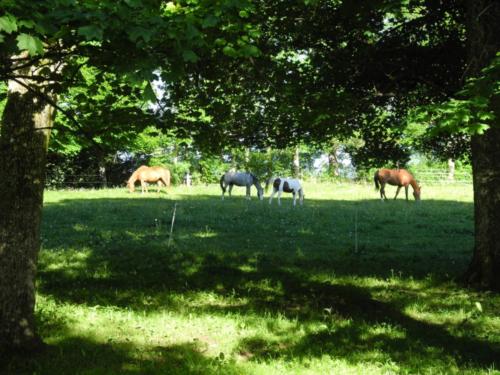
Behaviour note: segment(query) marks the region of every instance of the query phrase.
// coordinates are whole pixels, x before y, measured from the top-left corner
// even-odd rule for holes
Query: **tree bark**
[[[16,82],[10,81],[6,105],[3,113],[0,137],[0,182],[0,229],[0,351],[20,349],[30,351],[41,347],[41,341],[37,335],[34,316],[35,298],[35,280],[40,242],[40,225],[42,209],[47,147],[54,114],[53,108],[37,94]]]
[[[483,135],[474,136],[471,143],[474,192],[475,233],[475,243],[473,257],[465,276],[468,282],[483,288],[500,290],[500,146],[500,103],[492,103],[492,109],[495,110],[496,118],[495,122],[489,130]],[[500,22],[500,3],[496,0],[468,0],[468,25],[467,23],[469,62],[467,74],[471,76],[477,75],[483,67],[487,66],[500,48]]]
[[[330,150],[329,154],[328,155],[328,163],[329,173],[330,177],[337,177],[340,175],[339,170],[339,164],[337,156],[337,151],[338,149],[336,145],[333,145]]]
[[[449,158],[448,161],[448,174],[447,179],[450,181],[454,181],[455,179],[455,161],[451,158]]]
[[[299,178],[300,176],[300,152],[299,147],[295,147],[293,158],[293,175],[295,178]]]
[[[104,161],[100,161],[99,164],[98,168],[100,181],[101,181],[101,186],[104,188],[108,187],[107,186],[107,185],[106,165]]]

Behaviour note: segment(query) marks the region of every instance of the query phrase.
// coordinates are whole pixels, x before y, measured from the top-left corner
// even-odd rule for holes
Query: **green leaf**
[[[98,27],[94,25],[87,25],[89,26],[85,26],[78,28],[78,35],[84,36],[87,40],[102,40],[103,34],[103,30]]]
[[[202,28],[207,28],[216,26],[219,20],[216,16],[212,15],[209,15],[203,19],[202,24]]]
[[[482,123],[476,123],[472,128],[472,129],[475,133],[481,135],[485,133],[490,127],[488,124]]]
[[[131,7],[134,8],[139,8],[143,5],[141,0],[125,0],[125,3]]]
[[[18,22],[18,26],[21,27],[23,27],[31,29],[35,27],[36,25],[34,21],[30,20],[21,20]]]
[[[186,36],[190,39],[195,39],[200,35],[200,31],[193,25],[189,23],[188,22],[186,29]]]
[[[217,38],[214,43],[217,46],[222,46],[226,44],[228,42],[223,38]]]
[[[260,55],[260,51],[256,46],[252,45],[245,45],[241,50],[243,55],[249,57],[256,57]]]
[[[227,55],[228,56],[233,57],[237,57],[237,55],[238,55],[236,51],[232,46],[228,45],[223,48],[223,53]]]
[[[199,58],[196,53],[191,50],[187,50],[183,51],[183,57],[184,61],[188,62],[192,62],[194,63],[198,61],[199,59]]]
[[[18,30],[16,18],[9,14],[7,14],[1,17],[0,18],[0,31],[3,31],[9,34]]]
[[[152,86],[150,82],[148,82],[145,87],[143,93],[143,98],[148,101],[155,102],[157,99],[156,95]]]
[[[137,42],[137,40],[141,38],[142,39],[147,43],[150,41],[153,33],[152,31],[141,27],[132,27],[128,32],[128,34],[130,38],[133,42]]]
[[[487,121],[494,120],[495,118],[495,116],[493,112],[490,112],[478,111],[477,116],[481,121]]]
[[[44,51],[43,45],[41,41],[38,37],[35,37],[24,33],[22,33],[17,36],[16,40],[18,41],[17,45],[20,50],[27,50],[31,56],[36,56],[34,55],[42,54]]]
[[[475,302],[475,306],[479,312],[483,312],[482,306],[480,302]]]

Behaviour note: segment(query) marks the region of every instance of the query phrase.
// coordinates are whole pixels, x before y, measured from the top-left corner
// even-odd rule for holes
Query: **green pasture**
[[[403,201],[404,190],[397,201],[381,202],[372,184],[305,184],[305,204],[294,208],[288,195],[280,206],[256,199],[244,200],[244,188],[233,188],[233,197],[222,200],[217,185],[171,188],[168,193],[130,194],[125,189],[46,191],[38,274],[36,311],[40,332],[49,348],[32,359],[14,358],[5,369],[7,374],[435,374],[498,374],[500,369],[500,295],[467,289],[457,281],[471,258],[473,243],[473,214],[471,185],[423,185],[421,204]],[[170,232],[174,207],[176,207],[172,238]],[[388,196],[393,196],[395,188],[387,187]]]

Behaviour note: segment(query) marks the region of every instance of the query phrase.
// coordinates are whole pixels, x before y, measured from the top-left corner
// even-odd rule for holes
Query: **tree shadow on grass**
[[[67,338],[52,345],[48,345],[43,351],[28,358],[22,354],[15,354],[3,366],[0,360],[0,373],[7,375],[40,374],[104,374],[108,375],[117,374],[204,374],[210,375],[221,374],[245,374],[234,362],[225,361],[221,358],[209,358],[204,355],[201,348],[195,343],[186,343],[166,346],[146,347],[142,352],[129,343],[119,343],[115,342],[105,344],[94,341],[87,338],[73,337],[69,331]]]
[[[433,324],[413,318],[401,310],[413,302],[413,293],[406,296],[401,288],[394,286],[394,292],[400,296],[391,302],[385,302],[375,299],[372,294],[377,288],[361,287],[351,284],[335,284],[315,281],[313,275],[279,266],[264,259],[254,272],[245,273],[227,266],[222,258],[217,265],[212,258],[195,277],[206,280],[212,275],[216,275],[214,281],[207,283],[212,286],[232,280],[228,286],[249,301],[246,305],[232,307],[208,306],[198,313],[224,314],[228,311],[241,314],[255,312],[263,316],[267,313],[278,314],[298,323],[322,322],[322,328],[306,334],[298,341],[294,339],[294,331],[300,327],[287,328],[268,326],[272,339],[260,337],[246,338],[241,341],[238,351],[244,356],[258,360],[273,358],[295,359],[321,356],[325,354],[344,359],[354,364],[368,360],[374,351],[383,352],[382,362],[390,360],[403,366],[425,370],[427,366],[442,366],[445,358],[461,367],[466,365],[476,368],[500,368],[500,344],[470,336],[467,325]],[[273,285],[277,287],[263,290],[250,290],[245,287],[249,282],[266,281],[266,286]],[[436,304],[440,303],[441,294],[427,290],[426,304]],[[459,333],[450,331],[458,328]]]
[[[81,304],[124,307],[142,311],[190,311],[194,314],[281,315],[301,325],[321,323],[323,328],[294,337],[293,329],[268,328],[275,338],[247,337],[241,340],[238,350],[243,357],[251,359],[321,357],[324,353],[355,363],[372,360],[390,360],[411,368],[429,369],[433,361],[442,363],[443,356],[452,358],[460,365],[483,369],[500,365],[498,344],[467,336],[467,332],[452,335],[453,324],[439,325],[417,320],[404,313],[404,308],[413,302],[414,294],[397,285],[389,292],[399,296],[386,303],[373,297],[376,287],[359,287],[336,277],[375,277],[384,279],[391,275],[390,265],[403,269],[405,277],[423,278],[430,273],[438,281],[443,271],[439,269],[457,255],[449,252],[440,258],[429,247],[421,250],[440,266],[418,266],[419,261],[430,261],[423,255],[399,251],[397,244],[388,250],[379,242],[376,253],[361,249],[356,253],[352,253],[352,237],[340,238],[342,221],[353,219],[353,212],[361,207],[374,217],[365,221],[366,231],[383,231],[394,238],[398,229],[414,228],[427,235],[430,215],[433,223],[448,217],[459,217],[460,221],[442,227],[468,237],[469,223],[463,220],[469,213],[471,205],[454,202],[431,202],[424,208],[399,202],[395,205],[407,212],[376,215],[379,201],[355,202],[312,201],[307,209],[274,208],[258,203],[235,199],[222,203],[209,196],[200,196],[179,204],[173,247],[169,247],[168,225],[158,224],[154,219],[170,217],[173,201],[153,199],[69,201],[47,206],[45,210],[44,246],[39,275],[39,291],[61,301]],[[229,304],[205,303],[191,308],[178,300],[176,296],[194,294],[207,291],[235,301]],[[338,251],[329,250],[324,226],[336,218],[341,218],[328,228],[337,234]],[[440,296],[428,291],[425,303],[438,303]],[[329,282],[316,281],[319,273],[332,275]],[[383,358],[371,358],[375,348]],[[299,244],[299,249],[289,246],[293,242]],[[416,262],[407,261],[418,257]]]
[[[392,272],[401,272],[408,276],[423,278],[430,274],[439,277],[447,273],[456,276],[463,271],[470,259],[473,242],[473,231],[472,207],[470,203],[444,201],[428,201],[420,205],[400,201],[383,203],[377,200],[351,201],[311,200],[305,207],[271,206],[266,203],[234,198],[223,201],[208,195],[196,195],[177,202],[175,225],[171,229],[174,201],[167,199],[150,198],[125,199],[69,200],[47,205],[44,210],[44,224],[42,234],[43,247],[49,251],[86,248],[94,252],[93,257],[112,257],[128,251],[153,252],[167,252],[169,244],[182,253],[193,252],[236,253],[250,255],[258,253],[290,257],[302,255],[300,262],[307,266],[348,275],[387,277]],[[170,239],[170,229],[174,235]]]

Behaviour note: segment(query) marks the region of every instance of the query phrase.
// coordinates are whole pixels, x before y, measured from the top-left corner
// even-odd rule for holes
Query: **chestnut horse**
[[[413,189],[413,195],[416,201],[420,200],[421,191],[421,187],[417,183],[415,179],[410,172],[404,169],[379,169],[374,176],[374,180],[376,189],[379,190],[379,183],[380,185],[380,193],[381,199],[387,199],[385,192],[385,186],[387,183],[394,186],[397,186],[397,190],[394,199],[396,199],[400,191],[401,187],[405,186],[406,199],[408,202],[408,185],[411,185]]]
[[[152,183],[156,182],[158,185],[158,192],[159,194],[162,182],[166,187],[170,187],[170,171],[163,167],[157,167],[159,166],[151,167],[145,166],[143,165],[133,172],[127,183],[130,192],[134,192],[135,188],[135,182],[140,180],[141,186],[141,192],[144,193],[144,191],[148,192],[148,183]]]

